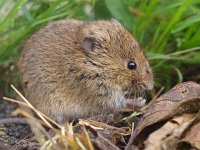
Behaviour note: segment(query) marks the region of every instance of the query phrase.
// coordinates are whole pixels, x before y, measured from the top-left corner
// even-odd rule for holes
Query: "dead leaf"
[[[172,149],[176,149],[177,146],[179,141],[178,138],[180,134],[181,133],[179,132],[184,130],[186,125],[193,119],[194,115],[195,114],[186,114],[182,115],[169,121],[166,123],[160,128],[149,135],[149,136],[144,143],[145,145],[145,150],[162,150],[167,149],[165,150]]]
[[[119,150],[119,148],[113,144],[107,139],[103,137],[100,133],[97,132],[97,137],[95,141],[96,144],[100,150]]]
[[[199,132],[200,126],[200,120],[198,120],[198,122],[194,124],[193,123],[189,130],[187,128],[187,131],[184,136],[181,140],[181,142],[179,143],[185,142],[189,143],[194,147],[198,149],[200,149],[200,136]]]
[[[109,140],[112,144],[116,144],[119,140],[123,139],[123,135],[124,136],[130,135],[131,131],[130,128],[126,127],[122,127],[120,128],[112,126],[102,122],[94,121],[96,120],[86,119],[88,120],[79,119],[79,124],[82,125],[83,125],[90,128],[91,129],[95,136],[94,141],[96,141],[98,137],[98,134],[100,134],[101,138],[102,141],[102,137],[107,140]],[[99,142],[98,140],[97,143]]]
[[[190,129],[190,130],[185,137],[185,138],[182,139],[180,143],[185,142],[189,143],[194,147],[198,149],[200,149],[200,134],[198,134],[199,132],[200,127],[200,123],[199,123],[195,125]]]
[[[138,125],[131,136],[131,137],[128,144],[127,145],[126,149],[129,149],[131,145],[133,142],[144,129],[156,123],[168,120],[169,119],[178,114],[189,113],[195,112],[199,110],[200,108],[200,84],[198,84],[194,82],[185,82],[180,84],[179,84],[172,88],[172,89],[155,100],[141,119]]]
[[[85,120],[81,119],[79,120],[79,124],[89,126],[94,129],[100,130],[111,129],[111,130],[116,131],[123,134],[127,134],[127,130],[131,131],[130,130],[127,126],[126,128],[124,127],[120,128],[109,125],[105,123],[100,122],[93,120],[89,119]]]

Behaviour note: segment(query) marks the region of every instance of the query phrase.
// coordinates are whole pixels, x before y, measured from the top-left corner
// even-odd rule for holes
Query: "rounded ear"
[[[90,52],[94,50],[95,42],[95,38],[93,37],[85,37],[83,41],[83,48],[86,52]]]

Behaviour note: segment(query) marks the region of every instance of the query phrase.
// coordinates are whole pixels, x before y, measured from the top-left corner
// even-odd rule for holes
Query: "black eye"
[[[136,69],[137,66],[135,62],[133,61],[129,61],[128,64],[128,69],[132,70],[135,69]]]

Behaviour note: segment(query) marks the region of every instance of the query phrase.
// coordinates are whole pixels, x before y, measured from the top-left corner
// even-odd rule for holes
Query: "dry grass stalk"
[[[29,107],[33,110],[34,110],[37,115],[51,128],[53,128],[53,126],[45,119],[41,113],[42,112],[40,112],[34,108],[32,104],[17,90],[12,84],[11,86],[14,90],[22,99],[23,100],[24,100]]]
[[[33,116],[25,111],[19,108],[12,112],[12,115],[22,115],[28,118],[28,122],[35,128],[41,132],[37,133],[33,132],[38,135],[37,138],[38,142],[40,143],[41,147],[40,149],[44,150],[57,149],[55,150],[68,149],[87,149],[94,150],[93,146],[85,128],[81,134],[75,134],[73,130],[73,123],[66,123],[66,126],[61,125],[56,122],[35,108],[31,104],[12,84],[11,86],[15,91],[22,99],[24,102],[17,100],[11,98],[3,97],[3,101],[4,100],[16,103],[27,107],[34,111],[41,119],[41,120],[38,119]],[[52,138],[43,126],[45,126],[51,129],[55,132],[55,136],[53,137]],[[51,125],[51,123],[58,127],[60,129],[57,129]],[[47,141],[46,139],[45,137],[47,137]]]

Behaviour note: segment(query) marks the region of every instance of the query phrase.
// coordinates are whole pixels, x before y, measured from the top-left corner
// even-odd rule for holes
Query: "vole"
[[[25,43],[23,52],[20,60],[18,64],[20,72],[20,80],[24,95],[37,109],[59,122],[64,122],[68,116],[73,119],[93,116],[99,114],[106,114],[127,106],[128,101],[125,97],[125,94],[133,92],[141,92],[153,89],[153,75],[152,70],[137,40],[116,20],[103,20],[86,22],[70,19],[66,20],[56,21],[50,23],[31,36]]]

